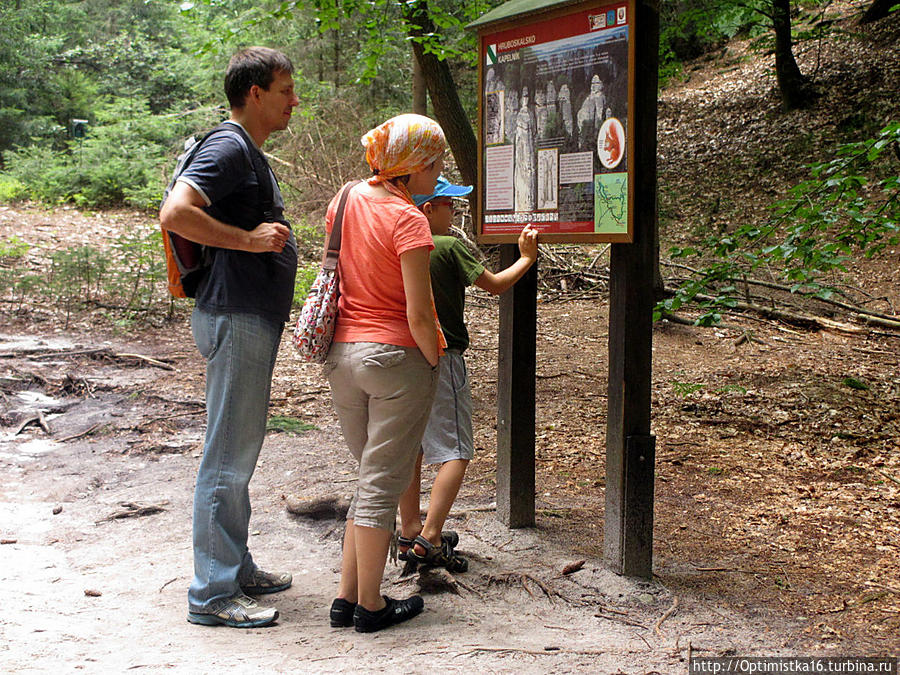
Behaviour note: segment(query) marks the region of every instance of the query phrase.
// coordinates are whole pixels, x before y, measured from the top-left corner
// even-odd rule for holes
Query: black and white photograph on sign
[[[490,91],[485,94],[485,143],[488,145],[503,143],[504,139],[504,128],[505,124],[504,115],[504,91]]]
[[[505,127],[505,138],[506,142],[511,144],[515,143],[516,125],[516,119],[518,112],[519,104],[518,93],[514,90],[509,90],[505,92],[505,107],[504,111]]]
[[[583,219],[592,205],[575,206],[594,191],[594,175],[622,171],[627,166],[628,72],[628,27],[625,23],[625,7],[607,10],[601,9],[588,17],[595,31],[505,51],[501,42],[497,57],[485,73],[485,144],[505,143],[514,146],[514,212],[518,223],[531,212],[559,211],[558,222],[573,222],[569,218]],[[561,165],[574,166],[569,155],[584,167],[584,158],[590,158],[584,171],[577,171],[579,181],[572,180],[573,171],[566,169],[567,180],[561,180]],[[497,123],[502,108],[503,125]]]
[[[538,177],[537,210],[554,210],[558,208],[558,151],[555,147],[538,150]]]
[[[539,139],[555,137],[563,139],[564,151],[571,152],[595,149],[601,124],[610,117],[627,120],[627,27],[622,27],[542,44],[524,47],[517,51],[515,59],[498,63],[488,69],[485,78],[485,95],[494,92],[505,93],[505,100],[506,142],[513,142],[518,130],[511,124],[522,105],[523,90],[527,89],[536,122],[535,133]]]
[[[535,206],[536,158],[536,136],[535,129],[536,125],[534,113],[531,103],[528,86],[522,88],[519,109],[516,115],[515,165],[515,211],[520,212],[534,211]]]

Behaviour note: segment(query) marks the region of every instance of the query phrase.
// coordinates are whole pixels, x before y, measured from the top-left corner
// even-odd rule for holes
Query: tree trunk
[[[412,111],[423,116],[427,115],[427,88],[422,69],[413,49],[412,62]]]
[[[800,71],[792,51],[790,0],[773,0],[773,13],[772,17],[775,36],[775,64],[777,81],[784,109],[789,110],[801,107],[807,102],[808,94],[806,87],[806,80]]]
[[[873,0],[858,22],[864,24],[878,20],[887,16],[891,7],[897,4],[897,0]]]
[[[421,68],[436,119],[442,128],[463,180],[465,184],[474,185],[477,178],[477,141],[472,127],[459,98],[458,91],[446,60],[440,60],[434,53],[425,53],[418,41],[412,40],[415,57]],[[428,14],[427,0],[416,0],[403,6],[404,18],[407,22],[410,36],[415,38],[437,31]],[[476,190],[470,196],[471,213],[476,214]]]
[[[339,73],[340,71],[340,54],[341,50],[340,35],[339,31],[336,29],[332,31],[333,41],[333,60],[332,64],[333,76],[333,84],[336,91],[340,85]]]

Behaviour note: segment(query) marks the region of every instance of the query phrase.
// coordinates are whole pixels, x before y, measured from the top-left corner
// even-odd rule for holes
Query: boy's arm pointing
[[[475,280],[474,284],[486,291],[496,295],[504,292],[514,285],[528,270],[536,260],[538,248],[537,238],[539,234],[528,224],[522,231],[518,240],[518,245],[521,257],[509,267],[496,274],[487,269]]]

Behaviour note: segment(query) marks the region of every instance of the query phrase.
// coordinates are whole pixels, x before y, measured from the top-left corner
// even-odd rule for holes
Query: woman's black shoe
[[[424,607],[424,602],[421,596],[415,595],[403,600],[393,599],[387,596],[383,596],[387,605],[377,612],[370,612],[360,605],[356,606],[353,616],[353,623],[357,632],[374,632],[405,621],[421,613]]]
[[[354,611],[357,607],[357,603],[352,603],[342,598],[336,598],[333,602],[330,611],[330,625],[333,627],[348,627],[354,625]]]

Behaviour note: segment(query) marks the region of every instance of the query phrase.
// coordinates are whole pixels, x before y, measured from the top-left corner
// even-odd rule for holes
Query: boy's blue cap
[[[474,186],[462,186],[453,184],[448,181],[442,175],[438,177],[434,191],[430,194],[426,195],[412,195],[415,205],[420,206],[427,202],[439,197],[445,196],[450,197],[462,197],[467,195],[472,192]]]

